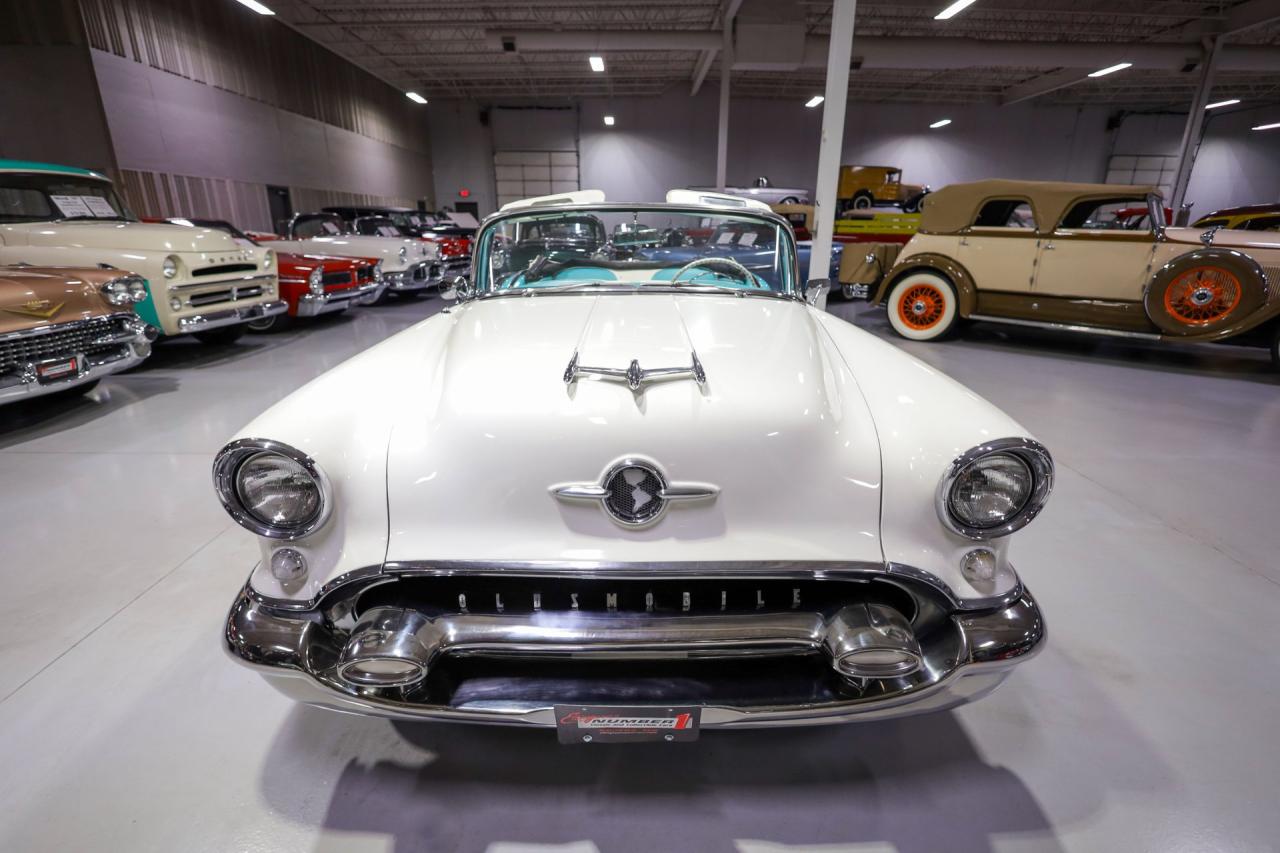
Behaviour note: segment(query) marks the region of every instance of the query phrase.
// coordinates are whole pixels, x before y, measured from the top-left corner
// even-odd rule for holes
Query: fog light
[[[350,682],[364,686],[395,686],[408,684],[420,680],[424,674],[420,665],[413,661],[385,658],[373,658],[349,664],[342,670],[342,678]]]
[[[181,300],[177,297],[172,297],[169,302],[170,306],[173,311],[177,311],[181,310],[182,306]]]
[[[271,572],[276,579],[284,582],[297,581],[306,575],[307,569],[306,561],[300,552],[291,548],[280,548],[273,553],[271,559]]]
[[[962,575],[971,583],[984,583],[992,581],[995,577],[997,565],[996,555],[992,551],[985,549],[976,549],[966,553],[961,562]]]

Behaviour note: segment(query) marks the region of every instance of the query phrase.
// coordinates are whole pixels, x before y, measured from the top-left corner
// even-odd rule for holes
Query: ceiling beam
[[[1095,68],[1064,68],[1007,88],[1000,94],[999,101],[1000,106],[1006,106],[1032,99],[1075,84],[1086,79]]]
[[[1234,35],[1280,21],[1280,0],[1250,0],[1228,10],[1222,35],[1227,36]]]
[[[713,48],[703,52],[699,59],[692,79],[690,95],[695,96],[699,91],[717,55],[717,50]],[[720,15],[720,29],[725,30],[730,28],[743,0],[726,0]]]

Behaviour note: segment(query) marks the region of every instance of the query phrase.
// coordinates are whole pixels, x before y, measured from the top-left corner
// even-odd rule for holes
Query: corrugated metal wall
[[[415,151],[429,153],[425,112],[415,109],[398,90],[278,22],[257,15],[233,2],[202,0],[80,0],[90,46],[379,140]]]

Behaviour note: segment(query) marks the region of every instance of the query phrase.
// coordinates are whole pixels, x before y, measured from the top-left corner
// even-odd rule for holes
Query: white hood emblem
[[[657,521],[671,502],[714,499],[720,489],[712,484],[685,482],[669,482],[654,463],[641,459],[629,458],[622,460],[608,468],[597,482],[560,484],[551,487],[551,493],[562,500],[585,500],[598,501],[608,515],[616,521],[627,526],[644,526]]]

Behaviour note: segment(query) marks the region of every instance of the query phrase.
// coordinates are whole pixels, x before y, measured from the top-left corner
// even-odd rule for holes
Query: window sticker
[[[93,217],[93,213],[85,202],[83,196],[51,195],[50,197],[62,215],[67,218],[76,217]]]
[[[757,233],[753,231],[748,231],[743,233],[738,242],[739,246],[752,246],[756,243]]]
[[[97,196],[89,195],[80,197],[94,216],[106,218],[117,218],[119,214],[107,199]]]
[[[717,237],[716,241],[717,245],[724,245],[733,242],[735,234],[731,231],[724,231]]]

